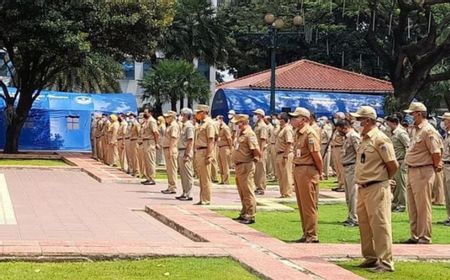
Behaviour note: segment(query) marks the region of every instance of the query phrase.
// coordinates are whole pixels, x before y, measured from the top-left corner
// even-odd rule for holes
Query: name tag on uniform
[[[235,150],[238,150],[239,148],[239,142],[236,142],[235,146]]]
[[[296,149],[296,156],[297,158],[301,157],[301,149]]]

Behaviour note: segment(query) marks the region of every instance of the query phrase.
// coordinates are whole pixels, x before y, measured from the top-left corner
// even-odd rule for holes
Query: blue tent
[[[298,90],[286,91],[277,90],[275,97],[275,108],[277,113],[287,109],[293,110],[297,107],[304,107],[315,113],[317,117],[324,116],[331,117],[337,112],[355,112],[359,106],[365,105],[369,105],[375,108],[380,117],[384,116],[383,108],[384,102],[384,96],[380,95],[372,95],[365,93],[342,93],[311,91],[302,91]],[[226,117],[229,110],[234,110],[238,113],[253,115],[252,111],[259,108],[263,109],[266,113],[270,113],[270,90],[232,89],[219,89],[216,93],[213,100],[211,112],[213,116],[222,115]]]
[[[24,150],[51,150],[74,151],[90,151],[91,147],[90,142],[90,130],[91,118],[93,113],[104,113],[108,114],[115,113],[137,112],[136,98],[131,94],[96,94],[74,93],[50,91],[42,91],[40,95],[35,101],[22,130],[19,143],[19,149]],[[3,148],[5,144],[6,123],[5,118],[5,102],[0,98],[0,148]],[[15,93],[15,88],[9,88],[10,93]]]

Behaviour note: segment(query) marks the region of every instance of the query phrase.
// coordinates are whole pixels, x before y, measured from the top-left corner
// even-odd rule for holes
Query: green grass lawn
[[[51,159],[0,159],[0,166],[41,166],[45,167],[64,166],[69,166],[65,162],[61,160]]]
[[[54,280],[58,279],[73,280],[99,280],[108,279],[127,280],[162,279],[216,279],[235,280],[260,279],[250,273],[233,260],[226,258],[162,258],[160,259],[153,259],[130,261],[112,261],[94,262],[90,263],[86,262],[50,263],[16,262],[6,262],[0,263],[0,279],[35,280]]]
[[[337,264],[342,267],[360,276],[370,280],[375,279],[389,279],[402,280],[419,279],[434,280],[449,279],[450,275],[450,263],[446,262],[395,262],[395,272],[391,273],[385,273],[381,274],[371,273],[365,269],[354,267],[363,261],[361,260],[358,261],[342,262],[338,262]]]
[[[359,231],[358,227],[349,228],[342,226],[341,222],[347,218],[347,207],[343,204],[335,204],[331,205],[319,205],[319,238],[322,243],[360,243]],[[288,242],[299,239],[301,236],[300,220],[298,211],[292,212],[258,212],[256,218],[256,223],[250,226],[258,230],[281,240]],[[433,206],[433,243],[446,244],[450,244],[450,227],[435,224],[435,222],[444,220],[446,217],[446,211],[444,206]],[[405,211],[404,213],[392,213],[393,239],[395,243],[409,238],[409,225],[408,216]],[[220,211],[220,213],[230,218],[238,216],[238,212],[234,211]],[[286,204],[289,206],[297,209],[297,204]]]

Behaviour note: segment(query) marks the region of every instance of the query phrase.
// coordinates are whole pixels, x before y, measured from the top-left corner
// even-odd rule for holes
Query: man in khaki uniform
[[[258,109],[253,112],[257,119],[257,121],[255,124],[255,132],[259,146],[259,149],[261,153],[261,160],[256,163],[255,168],[255,173],[254,177],[256,189],[255,193],[258,195],[264,195],[266,188],[266,180],[267,182],[266,173],[266,169],[267,145],[268,139],[269,137],[268,132],[268,128],[264,120],[265,113],[262,109]]]
[[[90,139],[91,147],[92,158],[96,160],[98,159],[97,153],[96,142],[96,136],[97,123],[101,117],[100,115],[96,114],[92,114],[91,117],[90,135]]]
[[[433,185],[432,194],[432,205],[437,205],[441,206],[445,205],[444,183],[444,175],[443,170],[439,170],[441,171],[436,172],[435,180]],[[441,135],[436,131],[437,132],[436,137],[438,138],[439,144],[441,148],[441,155],[443,152],[443,140]]]
[[[352,127],[350,123],[346,120],[342,120],[337,122],[336,127],[337,131],[344,137],[344,141],[343,146],[341,152],[341,161],[344,169],[345,179],[345,186],[344,184],[346,201],[348,208],[348,215],[347,219],[343,222],[344,226],[355,227],[353,226],[358,226],[358,221],[356,208],[357,202],[357,189],[354,178],[355,167],[356,157],[357,151],[361,141],[360,136]]]
[[[271,139],[273,138],[274,130],[274,126],[271,122],[271,117],[267,115],[264,119],[266,126],[267,124],[268,135],[266,153],[265,157],[266,173],[266,178],[270,180],[273,180],[274,176],[274,172],[272,156],[272,146]]]
[[[110,159],[109,147],[108,138],[108,130],[111,122],[110,121],[108,117],[108,115],[104,114],[102,118],[103,120],[103,124],[101,132],[101,139],[103,154],[103,163],[107,165],[109,165],[111,160]]]
[[[271,117],[271,121],[274,128],[269,140],[270,144],[270,152],[269,150],[270,155],[270,159],[272,163],[273,173],[273,179],[276,180],[278,179],[277,168],[276,160],[277,156],[277,151],[275,147],[276,141],[277,138],[280,131],[280,127],[279,122],[277,115],[272,115]]]
[[[148,113],[144,113],[143,117],[144,121],[141,127],[140,133],[142,140],[142,155],[140,164],[141,171],[144,175],[146,179],[142,184],[147,185],[155,185],[156,165],[156,149],[161,147],[157,144],[159,140],[159,136],[158,129],[156,121],[153,117],[150,112]]]
[[[223,116],[218,116],[219,134],[217,146],[219,150],[218,157],[219,168],[221,176],[221,184],[229,184],[230,168],[229,164],[230,162],[231,151],[233,143],[231,129],[225,124],[223,120]]]
[[[167,124],[165,133],[164,137],[162,141],[162,148],[164,153],[164,157],[165,161],[168,180],[168,188],[165,190],[160,191],[165,194],[175,194],[177,186],[176,186],[178,166],[178,140],[180,136],[180,129],[178,124],[176,120],[177,114],[173,111],[169,111],[164,115]]]
[[[118,143],[118,133],[120,124],[119,124],[117,115],[113,114],[110,117],[111,122],[108,128],[107,138],[108,140],[108,158],[109,160],[108,165],[116,167],[119,166],[119,162]]]
[[[338,182],[338,187],[333,189],[335,191],[343,192],[345,191],[343,187],[345,183],[345,177],[340,155],[341,155],[341,149],[343,145],[344,137],[342,136],[338,133],[334,133],[334,136],[331,142],[331,151],[334,170],[335,170]],[[340,120],[345,120],[345,114],[341,112],[339,112],[335,114],[335,123],[336,123]]]
[[[195,115],[196,119],[200,124],[196,130],[194,143],[195,147],[195,152],[194,159],[199,179],[200,191],[200,201],[195,205],[209,205],[211,200],[211,189],[212,185],[211,172],[211,167],[213,159],[213,154],[215,147],[215,137],[216,133],[213,121],[209,116],[209,106],[201,104],[196,106]]]
[[[126,153],[126,136],[127,132],[128,124],[126,120],[126,116],[123,114],[121,114],[118,119],[119,124],[118,137],[118,149],[119,157],[120,169],[126,173],[128,169],[128,165]]]
[[[97,158],[98,161],[102,161],[103,159],[102,137],[103,124],[103,120],[101,115],[100,114],[95,124],[96,125],[95,134],[95,142]]]
[[[218,149],[217,144],[219,132],[219,125],[217,121],[218,120],[212,120],[212,122],[214,125],[215,132],[214,147],[212,155],[211,173],[212,181],[212,182],[217,183],[219,182],[217,178],[217,177],[220,172],[218,160]]]
[[[294,156],[293,160],[294,168],[294,177],[296,197],[301,219],[301,223],[303,235],[298,242],[305,243],[319,243],[318,232],[318,202],[319,184],[323,167],[320,152],[320,139],[317,131],[310,126],[310,112],[306,109],[298,106],[293,113],[290,113],[291,118],[291,123],[295,128]]]
[[[357,210],[361,240],[362,255],[366,260],[358,267],[367,268],[374,272],[379,272],[394,271],[394,266],[392,254],[391,206],[390,180],[394,175],[398,168],[398,164],[395,158],[395,154],[392,143],[388,137],[376,127],[376,121],[377,116],[375,111],[372,107],[366,106],[361,106],[356,113],[351,114],[361,125],[362,133],[362,140],[357,152],[355,171],[355,180],[358,187],[358,195]]]
[[[405,162],[408,167],[407,198],[411,232],[411,238],[402,243],[413,244],[430,244],[432,241],[431,237],[432,227],[432,211],[431,202],[432,190],[435,178],[435,172],[442,170],[441,157],[441,148],[436,130],[427,122],[427,109],[421,102],[412,102],[409,108],[405,113],[410,113],[414,119],[414,125],[413,136],[411,139],[411,145],[405,156]]]
[[[254,192],[254,185],[253,180],[255,169],[254,162],[259,162],[261,159],[261,153],[260,153],[256,135],[248,124],[249,120],[248,115],[240,114],[242,115],[236,115],[232,120],[239,128],[240,133],[238,134],[232,157],[236,167],[235,169],[236,173],[236,182],[242,205],[242,208],[239,217],[233,219],[245,224],[252,224],[255,222],[256,206],[256,200]]]
[[[443,121],[445,126],[445,131],[446,131],[444,139],[443,148],[443,154],[442,158],[444,166],[443,168],[444,176],[444,192],[446,204],[447,215],[447,219],[443,221],[438,222],[438,224],[442,224],[446,226],[450,226],[450,136],[449,138],[450,132],[450,113],[446,112],[444,115],[440,117]]]
[[[275,145],[275,149],[277,154],[276,159],[276,165],[277,175],[279,183],[281,198],[291,197],[292,193],[292,188],[293,180],[292,169],[293,149],[294,135],[292,127],[288,122],[289,120],[287,113],[282,112],[279,116],[280,124],[280,130],[277,136]]]
[[[182,195],[176,197],[176,199],[183,201],[192,201],[191,191],[194,183],[193,158],[194,141],[195,133],[195,128],[191,121],[193,114],[192,110],[188,108],[183,108],[180,112],[182,126],[181,127],[180,138],[178,142],[178,164],[180,172],[181,182],[183,191]]]
[[[400,121],[397,116],[393,115],[386,118],[386,124],[391,130],[391,141],[392,141],[396,157],[397,160],[400,166],[394,177],[395,183],[395,188],[393,193],[392,208],[392,212],[404,212],[406,208],[406,173],[407,175],[406,165],[404,161],[405,156],[410,144],[410,139],[407,131],[400,125]]]
[[[133,176],[139,175],[139,166],[138,153],[137,155],[138,149],[138,140],[139,134],[141,127],[139,123],[136,118],[136,115],[132,112],[127,113],[128,118],[128,122],[127,133],[125,139],[127,160],[128,164],[128,173]]]
[[[323,159],[324,169],[323,171],[324,179],[328,179],[330,172],[331,153],[330,151],[331,147],[329,145],[330,140],[333,135],[333,129],[327,117],[321,117],[320,121],[321,121],[322,125],[321,134],[320,140],[321,138],[321,151]]]

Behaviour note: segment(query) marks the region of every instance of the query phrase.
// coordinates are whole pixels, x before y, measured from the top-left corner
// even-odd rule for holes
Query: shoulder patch
[[[309,144],[315,144],[315,142],[313,138],[310,138],[308,141]]]
[[[380,144],[380,149],[383,151],[387,151],[388,148],[386,144],[382,144],[381,146]]]

